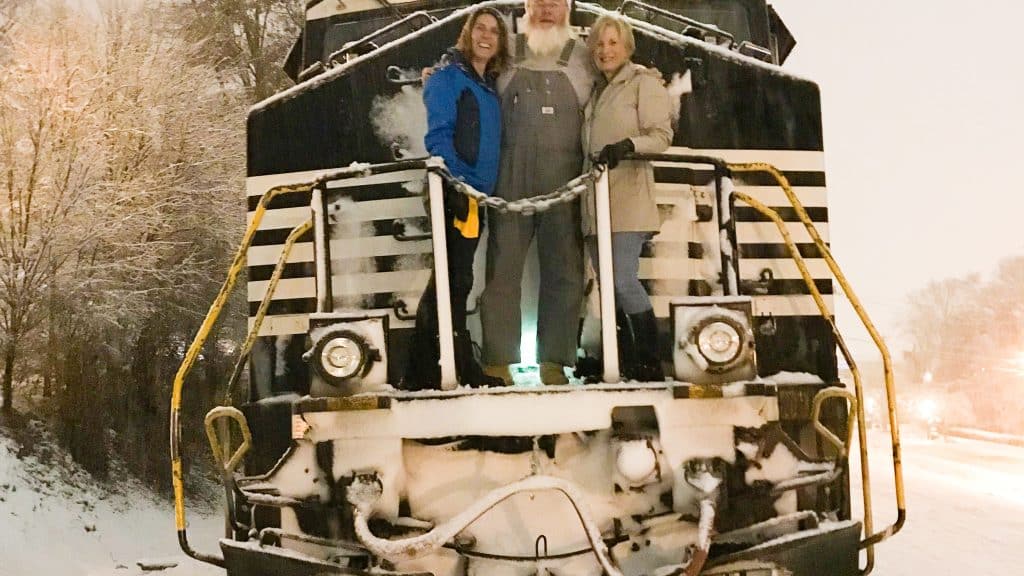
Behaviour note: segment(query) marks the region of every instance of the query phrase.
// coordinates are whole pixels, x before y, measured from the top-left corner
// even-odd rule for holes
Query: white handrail
[[[444,211],[444,196],[441,176],[433,171],[428,171],[428,177],[430,212],[431,216],[434,266],[440,351],[441,379],[442,390],[453,390],[458,387],[454,365],[454,350],[452,316],[448,267],[446,235],[446,217]]]
[[[616,383],[620,381],[620,371],[617,345],[614,288],[614,278],[611,239],[610,206],[608,176],[609,170],[605,169],[601,174],[595,185],[599,274],[599,284],[601,323],[603,370],[603,381],[607,383]]]

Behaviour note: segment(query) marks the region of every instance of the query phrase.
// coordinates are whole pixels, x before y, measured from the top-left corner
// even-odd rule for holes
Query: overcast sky
[[[1024,3],[1012,0],[979,0],[975,2],[940,0],[771,0],[798,42],[785,67],[818,82],[822,93],[831,234],[834,254],[872,316],[898,347],[897,330],[907,294],[933,279],[991,272],[1001,258],[1024,254],[1024,184],[1016,172],[1024,163],[1024,64],[1024,43],[1020,36]],[[840,328],[850,329],[855,317],[839,308]],[[865,342],[857,335],[851,345],[859,349]]]

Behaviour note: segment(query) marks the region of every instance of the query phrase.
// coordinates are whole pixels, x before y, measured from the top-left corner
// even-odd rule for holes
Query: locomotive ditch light
[[[309,337],[311,346],[303,357],[311,365],[312,373],[310,396],[344,396],[379,389],[387,385],[387,343],[386,339],[388,314],[337,312],[333,313],[315,313],[310,315]]]
[[[744,328],[726,316],[719,318],[710,318],[696,327],[697,348],[702,356],[708,361],[708,370],[720,370],[735,361],[742,351],[743,341],[741,332]]]
[[[694,297],[674,299],[670,305],[674,341],[673,360],[676,380],[697,384],[725,383],[753,378],[756,374],[756,365],[752,315],[752,302],[750,296],[717,296],[713,297]]]
[[[340,331],[326,336],[319,341],[316,348],[319,352],[315,355],[319,360],[316,366],[323,377],[329,381],[335,380],[342,382],[360,373],[366,368],[369,355],[365,341],[357,335],[348,331]]]

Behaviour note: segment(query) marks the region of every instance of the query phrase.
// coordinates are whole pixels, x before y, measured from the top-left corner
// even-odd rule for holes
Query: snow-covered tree
[[[140,3],[80,12],[58,2],[21,10],[6,39],[10,58],[0,62],[0,216],[0,355],[5,405],[12,406],[18,375],[39,370],[56,395],[71,454],[102,463],[105,440],[107,429],[125,428],[116,438],[157,475],[163,477],[167,390],[185,344],[191,338],[219,285],[245,223],[243,186],[245,90],[222,82],[216,71],[195,54],[198,48],[180,38],[170,10],[155,10]],[[220,347],[210,346],[194,379],[203,384],[188,417],[206,410],[227,367]],[[227,326],[230,339],[244,321]]]
[[[301,0],[189,0],[180,13],[186,37],[201,49],[194,55],[213,65],[227,82],[236,82],[244,86],[251,102],[259,101],[273,94],[291,82],[282,71],[282,65],[299,32],[303,19],[305,2]]]
[[[996,310],[992,319],[995,331],[999,333],[1011,348],[1010,357],[1020,359],[1024,353],[1024,256],[1003,260],[998,267],[990,287],[990,300]]]
[[[93,98],[98,85],[94,65],[75,45],[85,38],[70,31],[68,35],[54,35],[31,26],[19,26],[8,39],[9,57],[0,70],[0,153],[4,166],[0,179],[3,197],[0,201],[0,348],[2,355],[3,408],[12,410],[14,369],[22,339],[38,326],[38,315],[44,295],[52,288],[61,270],[93,233],[87,229],[79,229],[84,237],[74,238],[67,232],[75,228],[76,214],[98,190],[96,180],[99,141],[95,121],[97,103]]]
[[[918,374],[931,373],[933,377],[947,379],[959,377],[961,372],[970,361],[970,342],[976,335],[979,324],[977,303],[980,279],[975,275],[964,279],[950,279],[934,281],[912,295],[908,300],[906,326],[913,346],[912,355]]]
[[[1020,392],[1024,383],[1024,256],[1004,260],[988,280],[977,275],[934,281],[912,294],[908,301],[905,325],[913,347],[909,354],[919,379],[926,373],[931,375],[930,387],[939,387],[950,394],[949,404],[969,403],[964,413],[974,414],[978,422],[959,422],[959,424],[981,425],[996,431],[1024,433],[1024,397]]]

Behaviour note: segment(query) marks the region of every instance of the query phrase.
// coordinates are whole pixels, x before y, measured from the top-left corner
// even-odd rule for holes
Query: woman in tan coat
[[[655,198],[653,168],[649,162],[623,159],[629,153],[659,153],[667,149],[672,140],[670,97],[659,73],[629,61],[636,45],[629,23],[611,16],[601,16],[592,27],[588,43],[596,66],[603,76],[586,108],[582,139],[588,158],[597,153],[597,162],[605,163],[610,171],[609,179],[614,289],[616,300],[620,361],[625,377],[643,381],[662,380],[663,375],[656,351],[657,329],[650,299],[638,277],[639,259],[643,245],[659,230],[660,224]],[[597,265],[596,219],[593,196],[584,202],[583,217],[584,233],[595,269]]]

